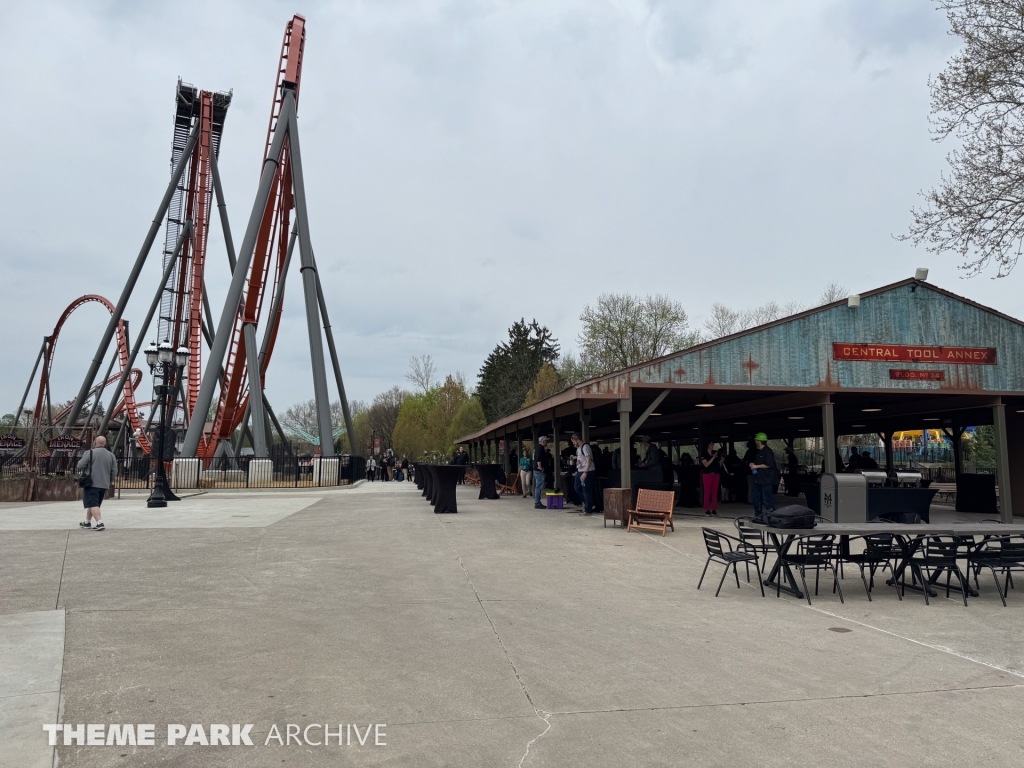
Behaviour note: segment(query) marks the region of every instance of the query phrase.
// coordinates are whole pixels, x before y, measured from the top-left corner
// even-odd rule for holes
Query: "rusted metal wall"
[[[1024,392],[1024,369],[1019,352],[1024,348],[1024,326],[918,283],[914,292],[906,283],[883,292],[863,297],[859,307],[837,306],[739,336],[705,345],[619,375],[612,375],[584,387],[585,395],[624,395],[631,384],[663,384],[774,387],[800,387],[830,390],[849,388],[891,390],[925,390],[959,392]],[[832,360],[835,342],[874,343],[933,346],[994,347],[997,351],[997,365],[960,365],[929,363]],[[889,368],[945,371],[945,381],[890,380]]]

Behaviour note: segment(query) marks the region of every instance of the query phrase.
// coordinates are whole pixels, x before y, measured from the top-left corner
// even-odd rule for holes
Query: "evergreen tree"
[[[549,330],[534,319],[528,324],[522,319],[509,328],[509,339],[499,343],[485,361],[479,373],[479,384],[477,392],[486,420],[492,422],[520,409],[543,364],[556,362],[559,355],[559,346]]]

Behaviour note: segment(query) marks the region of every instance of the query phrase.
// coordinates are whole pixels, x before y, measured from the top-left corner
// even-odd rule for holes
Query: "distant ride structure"
[[[296,14],[285,26],[259,183],[239,249],[235,251],[217,160],[232,93],[207,91],[177,80],[170,179],[116,303],[94,293],[79,297],[63,312],[50,336],[45,336],[12,428],[20,427],[25,403],[39,372],[36,401],[23,454],[44,455],[48,444],[117,431],[112,445],[119,447],[127,433],[140,453],[151,455],[151,430],[181,427],[178,456],[208,461],[217,456],[237,456],[246,437],[257,459],[271,455],[276,430],[283,451],[291,447],[265,393],[265,382],[282,317],[287,274],[296,246],[299,252],[321,457],[335,456],[334,441],[340,431],[332,425],[324,346],[325,336],[344,417],[344,432],[354,434],[337,351],[311,243],[296,115],[305,41],[305,18]],[[90,302],[102,303],[111,314],[75,398],[64,407],[53,411],[50,379],[55,343],[62,327],[74,310]],[[166,424],[153,424],[156,406],[145,421],[135,399],[143,372],[134,366],[154,322],[157,342],[188,351],[186,366],[160,389],[166,397]],[[132,346],[129,342],[125,311],[162,227],[164,234],[161,277]],[[213,207],[217,207],[231,279],[216,321],[206,281]],[[111,359],[104,376],[99,371],[109,355]],[[100,405],[106,392],[108,406]]]

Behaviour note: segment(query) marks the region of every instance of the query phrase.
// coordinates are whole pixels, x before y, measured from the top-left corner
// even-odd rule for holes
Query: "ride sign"
[[[16,452],[24,448],[26,443],[24,439],[13,435],[4,435],[0,437],[0,453],[9,453]]]
[[[845,361],[941,363],[952,364],[992,365],[997,364],[997,349],[991,348],[937,346],[925,346],[863,343],[833,343],[833,359]]]

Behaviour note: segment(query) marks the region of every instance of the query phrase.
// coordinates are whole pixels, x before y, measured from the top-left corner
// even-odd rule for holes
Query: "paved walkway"
[[[1017,765],[1021,764],[1024,648],[1020,642],[1024,594],[1012,592],[1005,610],[990,583],[966,610],[957,600],[897,599],[893,590],[880,586],[869,604],[856,573],[846,570],[844,605],[826,588],[811,607],[793,599],[762,598],[754,586],[695,589],[704,561],[700,532],[704,518],[682,519],[667,537],[625,532],[570,512],[534,510],[527,499],[477,500],[471,487],[459,490],[460,515],[435,516],[412,484],[378,483],[318,494],[205,494],[167,513],[142,513],[135,500],[105,503],[106,533],[79,531],[77,511],[44,504],[0,513],[0,765],[50,765],[55,755],[40,726],[59,717],[66,723],[155,723],[159,739],[154,747],[57,746],[61,766],[335,766],[642,766]],[[386,746],[264,746],[268,731],[291,724],[386,723]],[[253,747],[167,747],[164,736],[167,724],[253,723]]]

